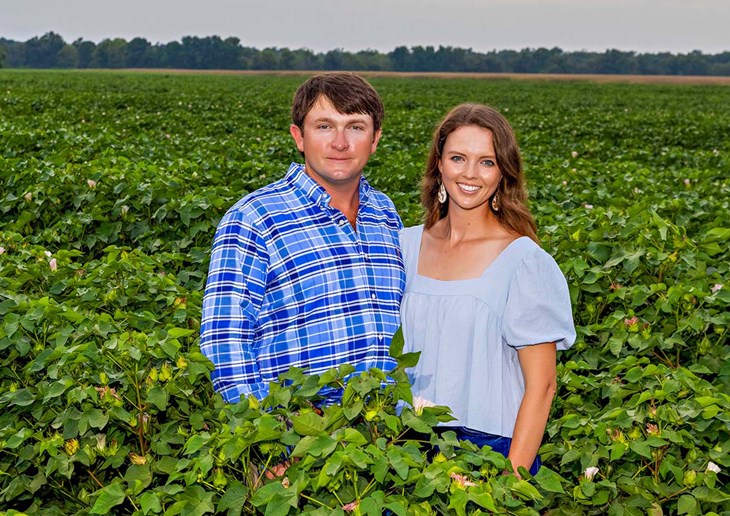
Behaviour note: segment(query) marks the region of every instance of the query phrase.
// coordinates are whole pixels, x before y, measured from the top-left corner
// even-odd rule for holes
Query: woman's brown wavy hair
[[[494,109],[486,105],[466,103],[457,106],[448,113],[435,130],[422,182],[421,202],[425,210],[424,224],[428,229],[448,213],[448,202],[440,204],[437,198],[441,174],[438,166],[446,139],[453,132],[463,126],[477,126],[492,132],[497,164],[502,172],[502,179],[497,187],[499,211],[491,211],[505,228],[521,236],[527,236],[537,242],[536,226],[532,215],[527,205],[527,195],[523,167],[518,145],[513,129],[504,116]],[[489,204],[491,210],[491,197]]]

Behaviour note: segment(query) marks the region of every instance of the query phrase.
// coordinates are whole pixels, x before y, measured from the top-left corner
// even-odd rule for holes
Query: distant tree
[[[64,48],[65,42],[61,36],[53,32],[48,32],[39,38],[35,37],[25,42],[25,57],[27,66],[35,68],[52,68],[57,66],[58,53]]]
[[[151,65],[150,53],[151,45],[146,39],[137,37],[128,42],[124,50],[124,55],[125,67],[132,68],[137,68],[150,67]]]
[[[160,63],[160,67],[165,68],[185,68],[185,58],[182,43],[174,41],[165,45]]]
[[[57,54],[56,66],[60,68],[79,68],[79,62],[78,49],[72,44],[66,44]]]
[[[721,75],[730,76],[730,52],[725,52],[712,56],[708,56],[708,74],[715,75]]]
[[[428,71],[432,69],[435,58],[435,51],[433,46],[428,46],[424,47],[420,46],[416,46],[411,48],[409,63],[409,69],[413,71]]]
[[[315,70],[322,69],[323,65],[322,64],[321,54],[316,54],[312,51],[308,49],[300,49],[292,51],[295,54],[294,69],[299,70]]]
[[[107,39],[100,42],[97,46],[94,55],[94,66],[101,68],[124,68],[126,65],[126,53],[127,41],[121,38]]]
[[[362,70],[381,71],[391,70],[390,60],[387,57],[387,55],[382,54],[376,50],[368,49],[369,50],[359,51],[355,56],[359,61],[363,63],[363,67]]]
[[[411,52],[407,47],[403,46],[398,46],[393,51],[388,54],[394,70],[399,71],[409,71]]]
[[[0,48],[5,54],[4,66],[11,68],[26,67],[25,58],[25,47],[24,43],[8,40],[4,38],[0,38]]]
[[[334,49],[336,50],[331,50],[325,53],[323,60],[323,66],[324,70],[343,70],[344,54],[343,49]]]
[[[597,66],[596,73],[603,74],[627,74],[636,73],[635,56],[635,52],[625,52],[614,49],[610,49],[599,56],[596,65]]]
[[[83,69],[91,67],[96,49],[96,43],[89,41],[85,41],[80,37],[71,44],[77,49],[77,66]]]
[[[601,53],[584,51],[566,52],[557,47],[515,50],[495,50],[485,53],[474,52],[471,48],[420,46],[408,47],[400,46],[388,53],[371,50],[351,52],[338,48],[322,53],[315,53],[309,49],[267,48],[261,50],[241,44],[240,38],[184,36],[181,41],[152,44],[144,38],[134,38],[128,43],[123,39],[107,39],[98,44],[78,39],[68,46],[58,34],[50,32],[22,43],[0,38],[0,66],[40,68],[62,67],[67,68],[112,68],[131,67],[208,69],[303,70],[376,70],[470,72],[565,73],[707,75],[730,75],[730,52],[707,56],[699,51],[676,55],[670,53],[642,54],[611,49]]]
[[[279,69],[279,51],[275,48],[265,48],[259,52],[254,58],[251,63],[252,69],[259,70],[275,70]]]

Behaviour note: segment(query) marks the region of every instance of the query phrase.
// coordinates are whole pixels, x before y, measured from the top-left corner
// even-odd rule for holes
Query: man
[[[215,388],[231,403],[251,394],[260,399],[268,393],[268,383],[293,366],[304,368],[316,375],[346,362],[363,372],[374,366],[386,371],[397,365],[388,352],[391,338],[399,326],[399,306],[405,282],[403,263],[398,244],[398,231],[403,226],[390,198],[370,187],[361,174],[369,158],[375,151],[382,133],[383,105],[378,93],[363,78],[347,72],[313,76],[300,86],[294,96],[290,132],[304,160],[304,165],[292,163],[285,177],[244,197],[223,216],[215,235],[203,305],[201,351],[216,365],[211,377]],[[320,394],[336,400],[338,393],[331,389]]]

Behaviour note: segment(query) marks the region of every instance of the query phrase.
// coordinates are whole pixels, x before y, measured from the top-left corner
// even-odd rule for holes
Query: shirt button
[[[341,220],[339,223],[340,226],[344,226],[345,225],[347,221],[345,220]]]
[[[376,299],[376,295],[374,292],[372,295],[371,293],[371,297],[374,301]]]

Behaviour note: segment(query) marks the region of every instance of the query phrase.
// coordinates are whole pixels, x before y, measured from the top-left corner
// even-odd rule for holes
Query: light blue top
[[[575,334],[568,288],[565,278],[553,258],[528,237],[521,237],[513,241],[477,279],[445,281],[428,278],[417,273],[423,225],[402,229],[400,236],[406,271],[406,288],[401,306],[401,318],[406,352],[422,351],[419,362],[410,372],[414,394],[440,405],[449,406],[457,420],[447,423],[505,437],[511,437],[524,390],[524,381],[518,358],[517,348],[547,342],[555,342],[559,350],[568,349],[574,342]]]

